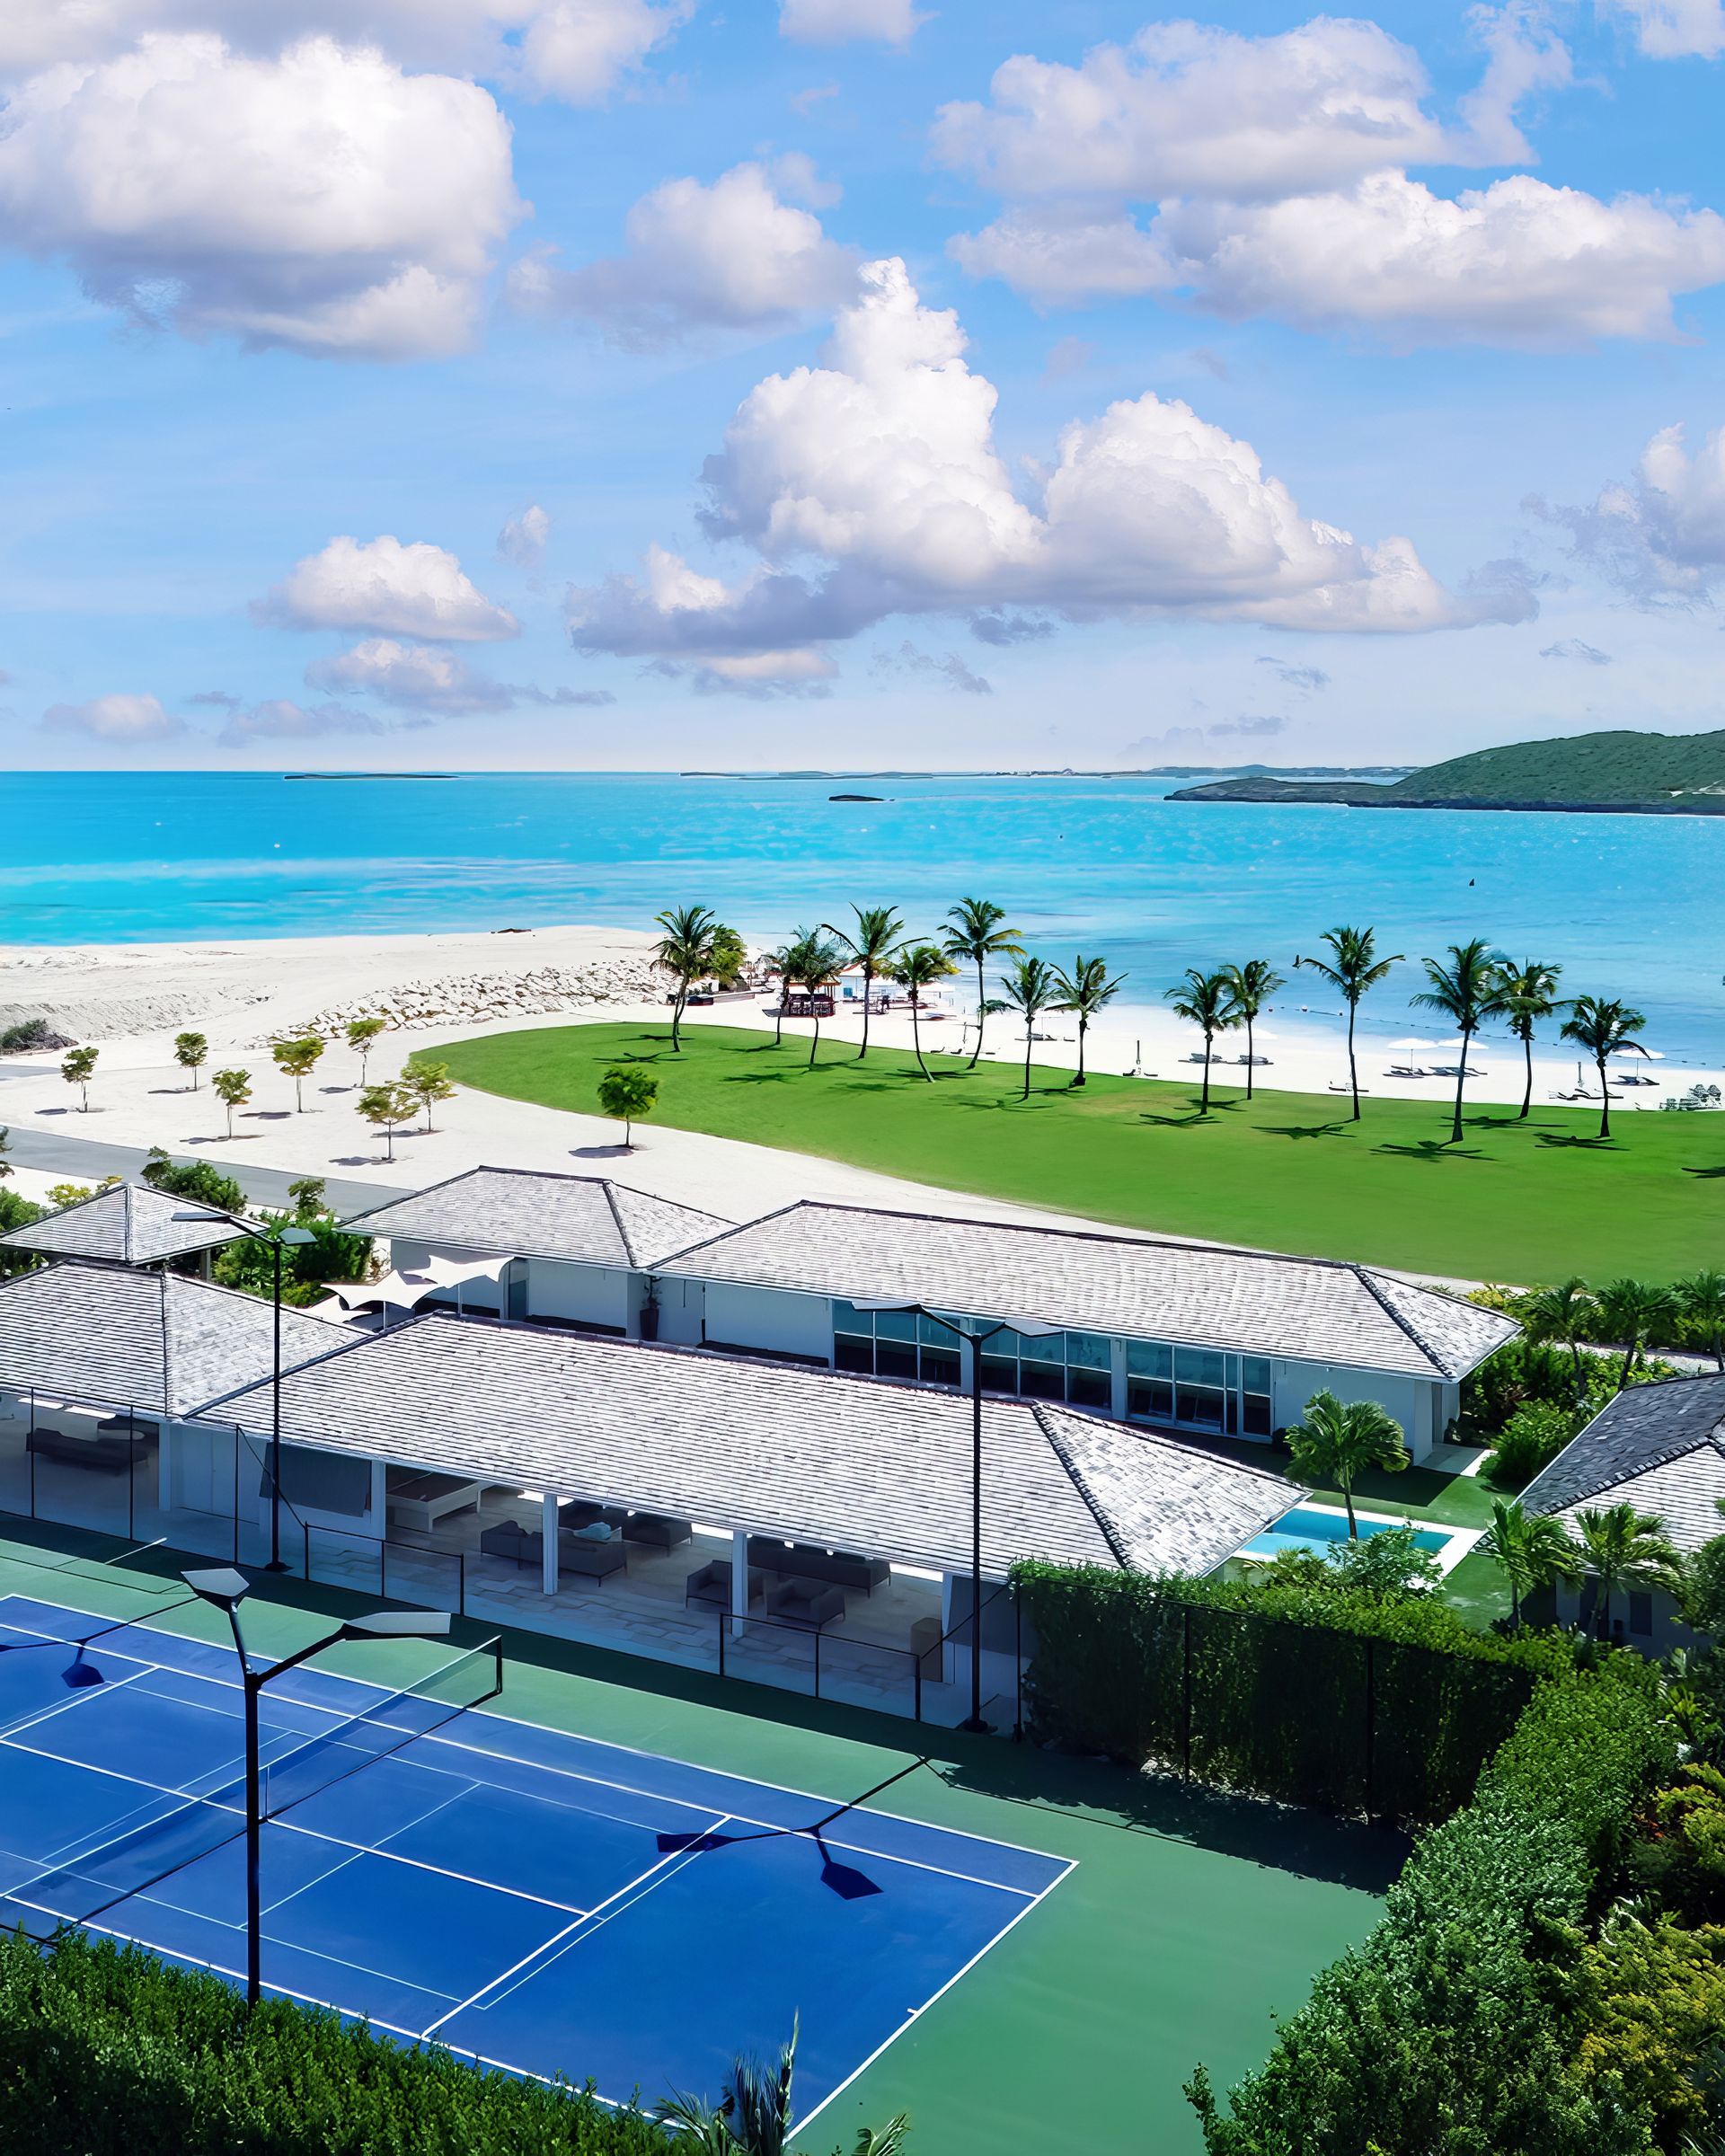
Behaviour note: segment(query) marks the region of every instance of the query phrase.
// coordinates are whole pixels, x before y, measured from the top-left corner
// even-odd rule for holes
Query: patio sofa
[[[567,1573],[601,1580],[626,1568],[627,1553],[621,1541],[592,1542],[564,1533],[558,1537],[558,1563],[560,1575]],[[518,1567],[543,1563],[544,1538],[541,1531],[527,1529],[516,1521],[503,1521],[483,1530],[479,1540],[482,1553],[515,1562]]]
[[[106,1472],[124,1473],[132,1463],[137,1447],[124,1436],[101,1435],[84,1436],[49,1427],[31,1428],[27,1438],[27,1450],[39,1457]]]
[[[752,1536],[748,1542],[749,1562],[783,1577],[819,1581],[867,1595],[889,1580],[890,1568],[887,1561],[797,1542],[790,1544],[768,1537]]]
[[[559,1509],[560,1529],[579,1531],[601,1524],[621,1532],[624,1541],[668,1551],[681,1546],[692,1539],[694,1524],[687,1520],[645,1512],[632,1512],[624,1507],[571,1501]]]
[[[731,1609],[732,1566],[729,1560],[713,1560],[688,1576],[686,1586],[686,1606],[705,1606],[726,1611]],[[765,1592],[765,1574],[754,1565],[749,1566],[748,1584],[749,1607],[753,1608],[764,1603]]]
[[[786,1580],[772,1590],[767,1600],[767,1614],[783,1623],[817,1631],[845,1615],[845,1603],[843,1592],[836,1586],[820,1585],[813,1581],[796,1577]]]

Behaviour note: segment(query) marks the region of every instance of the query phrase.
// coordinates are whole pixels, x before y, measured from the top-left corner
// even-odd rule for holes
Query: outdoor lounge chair
[[[818,1630],[845,1615],[845,1604],[844,1594],[836,1586],[822,1586],[809,1580],[792,1578],[776,1586],[767,1597],[767,1613],[782,1622],[803,1629]]]
[[[780,1576],[818,1581],[867,1594],[888,1581],[891,1569],[886,1561],[841,1551],[830,1551],[802,1543],[788,1543],[767,1537],[751,1536],[748,1544],[749,1562]]]
[[[80,1436],[51,1427],[31,1428],[27,1438],[27,1449],[32,1454],[74,1466],[85,1467],[106,1472],[125,1472],[132,1462],[134,1447],[126,1437],[111,1436]]]
[[[620,1537],[604,1542],[584,1539],[580,1534],[559,1533],[557,1547],[559,1572],[602,1580],[626,1568],[628,1553]]]
[[[542,1533],[526,1528],[515,1520],[505,1520],[482,1530],[480,1539],[480,1549],[482,1554],[506,1559],[518,1565],[542,1562],[544,1544]]]
[[[686,1606],[704,1606],[728,1611],[731,1607],[732,1568],[729,1560],[713,1560],[688,1576],[686,1586]],[[764,1601],[765,1589],[765,1574],[752,1564],[748,1570],[748,1599],[751,1609]]]

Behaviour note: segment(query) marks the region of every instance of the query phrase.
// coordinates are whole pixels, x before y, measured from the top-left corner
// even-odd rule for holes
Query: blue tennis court
[[[801,2017],[798,2081],[805,2121],[1059,1883],[1067,1860],[576,1736],[460,1704],[461,1664],[452,1678],[402,1695],[305,1666],[263,1692],[262,1975],[267,1987],[519,2072],[592,2081],[608,2100],[653,2102],[675,2088],[712,2095],[735,2052],[773,2052]],[[47,1602],[0,1597],[0,1646],[40,1640],[36,1651],[0,1652],[0,1922],[40,1934],[71,1921],[234,1977],[245,1967],[241,1695],[233,1653],[136,1626],[75,1646],[102,1621]]]

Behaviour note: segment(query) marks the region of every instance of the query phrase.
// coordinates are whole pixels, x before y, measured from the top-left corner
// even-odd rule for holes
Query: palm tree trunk
[[[1349,1020],[1347,1038],[1350,1088],[1352,1099],[1352,1119],[1360,1120],[1360,1110],[1355,1043],[1355,1026],[1357,1016],[1357,998],[1349,997]]]
[[[680,1053],[680,1023],[688,990],[687,983],[681,983],[673,1005],[673,1037],[672,1040],[673,1053]]]
[[[1454,1108],[1452,1135],[1448,1143],[1455,1144],[1461,1142],[1463,1135],[1462,1113],[1466,1072],[1466,1060],[1472,1030],[1464,1027],[1462,1037],[1461,1054]]]
[[[1248,1102],[1253,1098],[1254,1057],[1253,1038],[1253,1017],[1248,1012],[1245,1021],[1248,1046],[1247,1066],[1248,1073],[1246,1091]]]
[[[1073,1082],[1074,1088],[1083,1088],[1085,1084],[1085,1050],[1087,1026],[1087,1020],[1082,1012],[1079,1017],[1079,1033],[1078,1037],[1079,1055],[1076,1073]]]
[[[1033,1023],[1033,1014],[1027,1011],[1025,1014],[1026,1034],[1026,1047],[1022,1099],[1027,1100],[1030,1096]]]
[[[1204,1035],[1204,1065],[1202,1083],[1200,1112],[1207,1115],[1209,1100],[1212,1034],[1207,1030]]]
[[[1599,1136],[1602,1140],[1609,1138],[1609,1097],[1605,1060],[1602,1056],[1597,1062],[1601,1085],[1601,1122]]]
[[[1358,1530],[1351,1496],[1351,1478],[1340,1479],[1340,1489],[1348,1518],[1349,1536],[1350,1542],[1358,1540]]]
[[[986,996],[983,960],[979,956],[977,961],[977,974],[978,992],[978,1038],[969,1066],[972,1071],[976,1067],[982,1049]]]
[[[916,994],[914,990],[910,997],[913,1019],[913,1038],[916,1059],[923,1075],[927,1082],[933,1082],[932,1076],[927,1068],[920,1046],[919,1005]]]
[[[782,979],[780,1003],[775,1017],[775,1047],[782,1046],[783,1023],[788,1000],[788,985]]]
[[[1513,1630],[1519,1630],[1521,1623],[1521,1599],[1518,1586],[1514,1574],[1509,1573],[1508,1581],[1511,1596],[1511,1619]]]
[[[811,1069],[815,1066],[819,1038],[819,1026],[820,1022],[818,1011],[815,1007],[813,994],[811,991],[810,1003],[813,1029],[808,1067]]]
[[[1621,1367],[1617,1391],[1621,1393],[1627,1386],[1639,1346],[1638,1330],[1632,1325],[1630,1338]]]
[[[1519,1119],[1526,1119],[1530,1113],[1533,1085],[1532,1033],[1531,1027],[1524,1037],[1526,1061],[1526,1077],[1524,1100],[1521,1108]]]
[[[863,970],[864,986],[863,1024],[861,1046],[859,1049],[858,1061],[865,1058],[869,1043],[871,1008],[871,996],[872,975],[866,966]]]

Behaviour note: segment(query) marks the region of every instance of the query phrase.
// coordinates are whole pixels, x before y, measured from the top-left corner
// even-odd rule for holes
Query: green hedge
[[[1282,2028],[1269,2063],[1217,2105],[1201,2067],[1190,2089],[1212,2156],[1645,2156],[1653,2146],[1649,2112],[1617,2080],[1584,2074],[1578,2058],[1588,2011],[1583,1929],[1608,1896],[1638,1803],[1675,1762],[1674,1736],[1659,1711],[1654,1676],[1614,1658],[1604,1669],[1545,1683],[1482,1779],[1474,1801],[1423,1838],[1388,1900],[1384,1917],[1363,1946],[1321,1975],[1307,2003]]]
[[[1473,1631],[1450,1607],[1425,1597],[1387,1602],[1319,1589],[1163,1578],[1032,1562],[1014,1572],[1035,1644],[1025,1683],[1028,1722],[1036,1737],[1103,1754],[1128,1765],[1188,1772],[1207,1783],[1346,1814],[1367,1813],[1423,1824],[1441,1818],[1468,1799],[1483,1763],[1515,1726],[1539,1677],[1573,1669],[1574,1648],[1552,1633],[1508,1638]]]
[[[636,2111],[613,2112],[586,2095],[475,2070],[435,2049],[408,2051],[323,2011],[273,2000],[251,2011],[221,1979],[163,1964],[141,1950],[66,1932],[45,1948],[19,1934],[0,1937],[0,2148],[8,2156],[668,2156],[673,2138]]]

